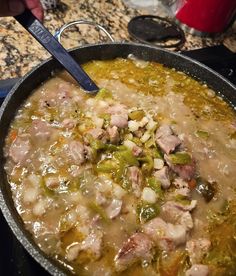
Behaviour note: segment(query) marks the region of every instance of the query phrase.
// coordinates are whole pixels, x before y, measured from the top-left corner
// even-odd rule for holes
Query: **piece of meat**
[[[156,138],[159,139],[159,138],[168,136],[173,134],[173,132],[170,126],[168,125],[163,125],[159,127],[156,132]]]
[[[111,115],[111,119],[110,124],[111,126],[115,126],[119,128],[126,128],[128,125],[128,115],[118,114],[113,114],[115,115]]]
[[[194,159],[193,158],[190,164],[182,165],[176,165],[172,164],[170,158],[166,155],[164,155],[164,158],[167,163],[172,170],[184,180],[190,180],[194,177],[196,170],[196,163]]]
[[[50,177],[45,178],[45,183],[46,187],[50,189],[50,190],[54,190],[58,188],[59,188],[60,184],[60,182],[58,178],[59,177],[52,176],[48,176]]]
[[[93,256],[96,260],[100,258],[101,254],[102,239],[103,235],[101,231],[99,230],[92,230],[90,234],[87,237],[82,243],[81,246],[81,250],[84,251],[89,251],[90,254],[91,252]]]
[[[173,185],[178,189],[183,188],[189,188],[188,182],[184,181],[182,178],[178,177],[174,179],[176,180],[173,181]]]
[[[20,165],[24,164],[23,163],[26,159],[28,155],[31,148],[31,144],[27,136],[23,137],[17,137],[13,142],[10,147],[9,152],[9,157],[16,163]]]
[[[149,238],[149,237],[142,233],[135,233],[129,238],[127,242],[124,243],[122,247],[117,254],[114,259],[116,271],[123,271],[128,268],[128,267],[141,260],[141,261],[145,260],[145,261],[149,262],[152,260],[153,256],[152,247],[153,249],[153,243]]]
[[[40,192],[38,187],[30,186],[32,187],[25,187],[22,196],[23,194],[23,200],[25,204],[27,204],[32,203],[37,201],[35,200],[37,200],[40,193]]]
[[[185,212],[184,211],[180,219],[179,224],[183,225],[186,229],[188,231],[192,229],[194,225],[191,213],[188,211]]]
[[[188,276],[205,276],[209,275],[209,269],[207,265],[198,264],[194,264],[189,270],[187,270],[185,275]]]
[[[141,155],[143,151],[142,148],[136,145],[132,148],[132,151],[133,155],[137,157]]]
[[[100,128],[93,128],[95,129],[90,129],[87,133],[91,135],[92,135],[93,138],[96,139],[100,140],[105,143],[107,140],[107,135],[106,131]]]
[[[107,130],[108,135],[110,143],[115,144],[117,144],[119,142],[120,138],[118,130],[118,127],[116,126],[112,126],[114,127],[108,127]]]
[[[157,217],[144,224],[143,229],[144,233],[150,237],[160,248],[166,251],[170,251],[175,249],[178,245],[184,244],[186,241],[186,230],[184,226],[180,225],[175,225],[170,223],[166,223],[162,218]]]
[[[122,104],[116,104],[114,105],[109,107],[107,111],[110,114],[124,114],[122,115],[128,114],[128,111],[126,106]]]
[[[162,150],[163,151],[167,154],[174,151],[178,145],[179,146],[181,144],[181,140],[175,135],[174,135],[172,130],[170,126],[166,125],[162,125],[157,129],[155,137],[156,141],[156,142]]]
[[[81,165],[85,160],[85,152],[84,147],[82,143],[78,141],[71,141],[69,144],[69,154],[72,159],[75,163],[77,165]]]
[[[103,235],[101,231],[99,230],[92,230],[88,236],[86,237],[82,243],[78,243],[70,245],[67,250],[66,258],[68,261],[72,261],[76,259],[81,251],[85,251],[88,252],[90,257],[94,260],[95,260],[99,259],[101,255],[101,251],[102,239]]]
[[[192,201],[188,204],[179,202],[180,201],[168,201],[167,204],[170,205],[170,204],[174,206],[180,210],[183,211],[191,211],[195,208],[197,204],[197,200],[190,200]]]
[[[128,178],[131,183],[132,188],[133,192],[136,197],[140,197],[141,195],[142,183],[143,179],[142,174],[139,168],[135,166],[131,166],[133,167],[128,167],[127,172]]]
[[[73,243],[72,245],[67,248],[66,259],[70,262],[75,260],[78,256],[81,246],[79,243]]]
[[[53,138],[54,134],[55,134],[55,130],[46,122],[39,119],[36,119],[32,121],[32,124],[30,129],[30,133],[34,141],[35,139],[40,143],[48,141],[52,138]]]
[[[85,158],[86,160],[90,160],[90,161],[94,159],[94,154],[93,150],[90,146],[84,145],[84,150]]]
[[[46,211],[48,207],[49,203],[47,199],[43,198],[38,200],[37,200],[34,205],[32,211],[32,213],[36,216],[42,216]]]
[[[95,200],[95,201],[98,205],[102,205],[101,206],[106,204],[107,203],[107,199],[106,198],[100,191],[96,191]]]
[[[120,214],[122,206],[122,200],[117,199],[113,199],[110,204],[106,209],[107,216],[111,219],[115,218],[116,217]]]
[[[168,154],[174,151],[178,145],[179,146],[181,143],[181,141],[177,136],[171,135],[163,137],[162,137],[155,140],[164,153]]]
[[[186,244],[186,249],[189,255],[191,263],[194,264],[200,263],[205,254],[208,252],[211,246],[211,241],[205,238],[198,238],[200,239],[195,239],[189,240]]]
[[[110,114],[111,114],[111,119],[110,124],[111,126],[115,126],[119,128],[126,128],[128,125],[128,111],[126,106],[121,104],[117,104],[108,108],[107,112]]]
[[[68,118],[63,120],[61,125],[63,125],[61,126],[67,129],[72,129],[76,126],[76,122],[77,123],[75,119]]]
[[[184,211],[180,209],[171,201],[167,201],[161,208],[161,217],[166,221],[174,224],[178,224],[183,225],[186,229],[187,231],[193,228],[193,222],[192,217],[189,211]]]
[[[166,166],[165,165],[162,169],[155,171],[154,176],[159,182],[160,180],[161,185],[163,188],[164,189],[168,189],[170,186],[171,185],[169,173],[169,168]]]
[[[177,189],[175,190],[174,193],[176,196],[180,195],[186,197],[186,198],[190,198],[191,194],[191,190],[190,189],[186,187],[187,188],[183,188]]]

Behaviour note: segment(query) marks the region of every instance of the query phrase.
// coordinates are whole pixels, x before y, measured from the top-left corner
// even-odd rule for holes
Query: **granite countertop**
[[[131,18],[137,15],[148,14],[146,10],[136,10],[125,6],[121,0],[89,0],[85,1],[71,0],[62,0],[58,5],[57,9],[46,12],[44,24],[53,33],[64,24],[74,20],[85,19],[101,24],[109,31],[116,41],[128,41],[132,40],[129,36],[127,29],[127,25]],[[13,18],[0,18],[0,79],[3,79],[22,76],[35,66],[41,61],[50,56]],[[181,50],[186,50],[195,49],[207,46],[217,45],[222,43],[236,53],[236,23],[223,34],[214,39],[197,37],[186,33],[186,41]],[[104,36],[99,35],[95,29],[84,25],[79,28],[72,28],[70,32],[66,33],[62,41],[63,45],[67,48],[75,47],[82,44],[93,43],[107,40]],[[164,8],[156,10],[155,15],[166,16],[167,14]]]

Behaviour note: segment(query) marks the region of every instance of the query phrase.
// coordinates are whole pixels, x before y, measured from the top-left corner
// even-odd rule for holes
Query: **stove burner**
[[[168,19],[157,16],[149,15],[138,16],[133,18],[128,24],[128,30],[131,37],[143,43],[147,44],[154,45],[164,48],[180,48],[184,44],[185,40],[185,36],[183,30],[176,24],[172,21]]]

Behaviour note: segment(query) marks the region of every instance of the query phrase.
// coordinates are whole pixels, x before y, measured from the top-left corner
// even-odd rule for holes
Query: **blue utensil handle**
[[[13,79],[0,80],[0,99],[1,99],[5,98],[10,91],[13,87],[19,80],[19,78],[11,78]]]
[[[14,17],[36,40],[58,60],[61,64],[75,79],[79,83],[82,88],[91,93],[97,93],[99,89],[97,86],[84,71],[80,66],[70,55],[66,50],[54,37],[42,24],[31,12],[30,10],[24,10],[26,11],[20,15]]]

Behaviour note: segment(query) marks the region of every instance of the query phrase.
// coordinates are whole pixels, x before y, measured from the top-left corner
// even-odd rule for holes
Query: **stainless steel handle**
[[[56,39],[60,42],[61,42],[61,36],[64,31],[70,27],[76,25],[89,25],[97,27],[99,30],[106,34],[107,37],[113,42],[114,42],[114,40],[110,33],[102,26],[101,25],[91,21],[80,19],[82,20],[78,20],[70,22],[64,25],[59,29],[56,31],[55,35],[54,35]]]

